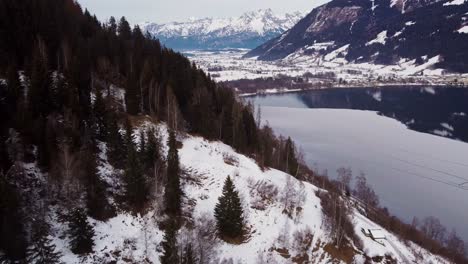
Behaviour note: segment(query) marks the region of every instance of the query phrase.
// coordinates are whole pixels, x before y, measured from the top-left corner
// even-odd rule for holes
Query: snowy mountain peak
[[[190,48],[219,48],[228,47],[251,48],[265,40],[278,35],[290,28],[302,18],[303,14],[299,12],[279,15],[274,13],[271,9],[261,9],[259,10],[247,12],[237,17],[221,18],[215,18],[209,17],[205,18],[193,19],[183,22],[172,22],[164,24],[150,23],[143,23],[139,25],[146,31],[155,37],[160,39],[164,44],[170,47],[181,49]]]

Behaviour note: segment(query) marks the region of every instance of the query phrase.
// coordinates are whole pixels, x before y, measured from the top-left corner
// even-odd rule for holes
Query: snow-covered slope
[[[418,64],[426,63],[425,57],[433,58],[440,55],[440,60],[435,63],[436,67],[457,72],[468,72],[468,66],[465,62],[468,55],[468,35],[463,33],[468,32],[467,23],[468,15],[468,1],[458,0],[370,0],[335,0],[314,9],[293,27],[281,35],[257,47],[246,55],[250,57],[257,57],[262,60],[273,60],[282,59],[289,56],[303,55],[314,58],[321,58],[343,46],[348,45],[347,51],[342,53],[343,61],[359,63],[365,62],[388,65],[397,64],[400,59],[416,60]],[[331,43],[325,50],[315,46],[322,43]]]
[[[239,17],[221,18],[208,18],[194,19],[184,22],[174,22],[165,24],[145,23],[141,24],[143,30],[148,32],[153,36],[160,39],[163,43],[172,48],[182,49],[205,48],[252,48],[273,37],[277,36],[293,26],[304,15],[299,12],[289,14],[279,15],[274,14],[271,9],[264,9],[245,13]]]
[[[229,263],[290,263],[296,259],[307,260],[301,263],[330,263],[333,258],[326,246],[331,240],[323,221],[320,199],[315,194],[318,188],[308,183],[298,181],[289,175],[274,169],[261,170],[253,160],[237,153],[230,146],[217,142],[210,142],[199,137],[178,135],[184,146],[179,150],[181,166],[185,173],[182,181],[184,193],[183,214],[188,223],[177,232],[180,245],[189,242],[195,247],[195,252],[203,252],[206,263],[220,263],[225,260]],[[157,205],[158,195],[156,195],[154,205],[145,215],[132,215],[123,212],[104,222],[90,219],[96,230],[94,253],[84,258],[80,258],[69,251],[64,225],[54,218],[53,232],[54,242],[63,255],[62,260],[68,263],[83,263],[108,262],[159,263],[160,248],[163,232],[158,225],[163,218]],[[355,210],[352,217],[356,232],[363,242],[363,251],[355,251],[353,263],[364,263],[364,254],[370,257],[387,255],[401,263],[447,263],[449,262],[424,250],[413,244],[402,241],[392,234],[382,230],[387,239],[382,246],[361,233],[361,228],[374,229],[380,227]],[[246,241],[238,245],[228,244],[215,237],[213,212],[227,175],[231,177],[240,195],[243,205],[248,234]],[[295,190],[296,194],[294,202],[297,207],[289,216],[284,213],[284,206],[282,202],[286,188]],[[103,153],[101,157],[101,176],[105,179],[113,172]],[[167,137],[165,125],[158,125],[165,141]],[[146,122],[140,127],[155,127],[154,123]],[[137,139],[139,133],[135,129],[133,138]],[[342,262],[334,259],[334,263]]]

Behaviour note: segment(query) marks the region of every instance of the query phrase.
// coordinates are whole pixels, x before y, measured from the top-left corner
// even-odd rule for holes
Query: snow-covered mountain
[[[386,65],[397,64],[403,59],[408,60],[415,60],[419,65],[430,64],[436,67],[458,72],[468,72],[468,2],[463,0],[335,0],[314,9],[291,29],[277,37],[252,50],[247,56],[252,57],[257,57],[262,60],[275,60],[289,57],[308,56],[328,60],[332,57],[347,62],[360,63],[367,62]]]
[[[142,23],[141,27],[167,46],[176,49],[206,49],[229,48],[253,48],[270,39],[276,37],[296,24],[304,15],[299,12],[281,15],[274,14],[271,9],[262,9],[256,11],[248,12],[238,17],[222,18],[213,18],[191,19],[185,22],[173,22],[165,24],[147,23]]]

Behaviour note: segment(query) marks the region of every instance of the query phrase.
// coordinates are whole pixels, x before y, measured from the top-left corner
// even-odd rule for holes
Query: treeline
[[[117,208],[132,211],[143,210],[152,193],[157,193],[152,184],[157,178],[164,186],[164,212],[169,215],[180,215],[182,195],[180,185],[176,135],[178,131],[200,135],[211,140],[220,140],[255,159],[263,167],[274,167],[298,175],[300,159],[292,139],[275,138],[271,129],[256,122],[253,108],[238,101],[233,91],[217,84],[206,74],[182,55],[164,47],[157,41],[147,36],[136,26],[132,28],[123,16],[118,22],[113,18],[103,24],[72,0],[1,0],[0,5],[0,117],[0,240],[0,259],[23,260],[27,257],[40,262],[55,263],[59,257],[48,237],[49,208],[55,206],[66,208],[59,219],[68,222],[72,251],[78,254],[86,254],[92,250],[93,229],[87,221],[87,216],[103,221],[112,216]],[[142,117],[165,122],[170,131],[168,156],[163,157],[157,131],[140,131],[139,142],[134,141],[134,122]],[[114,177],[122,186],[122,190],[115,190],[98,173],[98,164],[104,154],[116,170]],[[25,171],[24,164],[35,164],[41,169],[36,172]],[[47,252],[47,258],[37,260],[38,252]],[[118,96],[122,91],[124,100],[122,104]]]

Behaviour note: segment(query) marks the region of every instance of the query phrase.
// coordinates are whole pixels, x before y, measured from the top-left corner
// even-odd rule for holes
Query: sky
[[[133,24],[144,22],[153,22],[162,23],[174,21],[185,21],[190,18],[215,17],[223,17],[238,16],[245,12],[260,9],[270,8],[276,13],[280,14],[297,11],[308,12],[315,7],[328,1],[326,0],[229,0],[76,0],[81,4],[83,8],[87,8],[91,13],[96,14],[101,21],[105,21],[111,16],[118,17],[125,16],[130,23]]]

